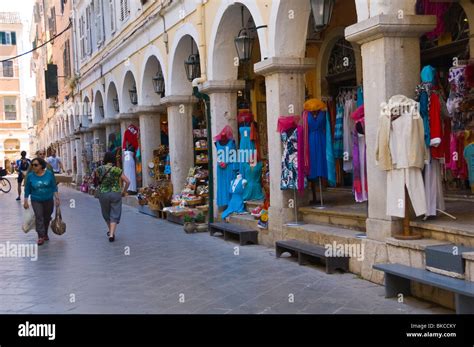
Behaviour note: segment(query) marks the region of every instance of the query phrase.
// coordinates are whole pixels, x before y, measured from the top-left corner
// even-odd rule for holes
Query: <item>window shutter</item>
[[[120,0],[120,19],[122,22],[125,18],[125,0]]]
[[[114,32],[115,30],[115,20],[116,16],[115,9],[115,0],[109,0],[110,17],[111,19],[110,26],[111,32]]]
[[[0,44],[5,45],[6,45],[6,36],[5,32],[0,32]]]
[[[11,32],[11,37],[12,45],[16,45],[16,32]]]

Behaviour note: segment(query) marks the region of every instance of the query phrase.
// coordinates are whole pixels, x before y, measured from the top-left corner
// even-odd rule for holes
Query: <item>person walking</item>
[[[120,223],[122,208],[122,197],[127,195],[127,190],[130,184],[130,180],[124,175],[122,169],[115,166],[115,155],[111,152],[107,152],[104,157],[103,164],[94,171],[94,181],[98,184],[99,193],[98,197],[101,208],[102,215],[108,227],[107,235],[110,242],[114,242],[117,225]]]
[[[27,174],[31,164],[30,160],[26,158],[26,151],[22,151],[21,154],[21,158],[16,161],[16,169],[18,172],[17,183],[18,181],[18,196],[16,200],[19,201],[21,200],[21,190],[22,184]]]
[[[56,156],[56,152],[53,148],[50,158],[49,156],[46,161],[51,165],[55,174],[58,174],[65,171],[61,160],[60,158]]]
[[[25,195],[24,208],[28,210],[29,206],[28,200],[31,195],[31,204],[35,215],[36,223],[36,230],[38,234],[38,245],[44,244],[44,242],[49,240],[48,234],[48,230],[54,206],[59,207],[60,201],[55,178],[53,173],[47,169],[47,164],[45,160],[39,157],[32,160],[31,165],[32,169],[30,173],[28,173],[25,183]]]

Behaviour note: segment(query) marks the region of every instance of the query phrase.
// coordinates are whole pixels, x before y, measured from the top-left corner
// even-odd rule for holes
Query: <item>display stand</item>
[[[402,233],[398,233],[393,236],[395,239],[404,240],[418,240],[423,238],[422,234],[417,232],[413,232],[410,227],[409,206],[409,200],[406,188],[405,189],[405,216],[403,220],[403,231]]]
[[[320,206],[314,208],[319,209],[325,209],[326,207],[324,205],[323,199],[322,186],[322,182],[321,177],[319,177],[319,181],[320,197]]]
[[[297,192],[296,186],[293,190],[294,194],[294,222],[290,222],[284,225],[289,226],[296,226],[303,225],[306,223],[298,221],[298,210],[297,201],[297,197],[296,190]]]

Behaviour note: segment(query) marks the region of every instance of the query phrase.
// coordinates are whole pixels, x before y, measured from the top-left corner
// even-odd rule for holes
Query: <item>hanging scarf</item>
[[[297,147],[297,155],[298,169],[297,173],[298,177],[297,178],[298,192],[303,195],[305,187],[305,168],[304,164],[305,156],[304,133],[303,125],[297,125],[297,140],[298,138]]]
[[[336,176],[335,159],[333,147],[333,143],[331,133],[331,127],[329,117],[326,117],[326,154],[328,174],[328,182],[330,186],[336,186]]]

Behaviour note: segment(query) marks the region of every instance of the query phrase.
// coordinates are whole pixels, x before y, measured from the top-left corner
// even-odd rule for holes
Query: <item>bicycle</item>
[[[0,169],[0,191],[2,191],[4,193],[9,193],[11,189],[11,184],[9,180],[5,177],[3,177],[7,175],[7,171],[4,169]]]

